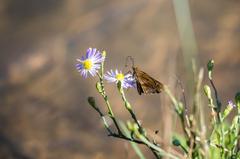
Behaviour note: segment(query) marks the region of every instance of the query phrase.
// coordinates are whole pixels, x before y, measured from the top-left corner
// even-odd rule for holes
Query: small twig
[[[109,133],[111,134],[108,134],[108,136],[114,137],[122,139],[127,140],[131,142],[134,142],[140,144],[144,144],[144,145],[146,144],[142,142],[142,141],[131,138],[126,137],[125,135],[121,135],[113,133]]]
[[[155,150],[159,153],[161,154],[159,155],[163,155],[169,157],[169,158],[178,159],[178,157],[169,153],[168,153],[159,147],[154,144],[148,141],[150,140],[146,139],[147,138],[142,135],[139,135],[140,140],[143,141],[143,142],[154,150]]]

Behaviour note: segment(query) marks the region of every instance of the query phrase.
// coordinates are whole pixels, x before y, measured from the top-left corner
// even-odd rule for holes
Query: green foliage
[[[208,140],[210,147],[210,158],[232,158],[239,157],[237,145],[239,141],[238,142],[239,130],[239,121],[240,117],[238,113],[237,117],[236,115],[230,124],[225,120],[230,114],[235,107],[235,106],[230,100],[229,102],[225,109],[222,112],[219,108],[221,105],[218,97],[216,88],[212,80],[213,62],[214,64],[213,60],[210,60],[208,64],[208,68],[209,78],[211,85],[215,92],[215,99],[217,107],[214,106],[213,102],[214,100],[210,94],[210,87],[205,86],[204,89],[209,102],[209,105],[212,105],[214,109],[212,109],[213,117],[215,121],[212,125],[213,127],[210,138]]]

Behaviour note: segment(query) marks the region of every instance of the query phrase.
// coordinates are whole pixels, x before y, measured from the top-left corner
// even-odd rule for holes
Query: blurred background
[[[0,0],[0,159],[7,159],[100,159],[133,159],[137,157],[131,149],[129,144],[124,141],[108,137],[106,132],[98,115],[88,104],[86,100],[88,96],[95,96],[100,108],[105,110],[104,102],[97,93],[95,89],[96,78],[83,79],[75,69],[76,59],[84,55],[87,48],[92,47],[107,50],[106,69],[122,69],[126,72],[131,68],[124,68],[125,58],[131,55],[135,60],[135,65],[168,86],[179,94],[179,89],[175,89],[176,77],[180,78],[185,88],[191,80],[189,61],[194,56],[199,67],[205,66],[209,58],[213,58],[215,62],[214,79],[224,106],[229,100],[234,98],[235,93],[240,90],[239,76],[240,70],[240,1],[236,0],[191,0],[187,3],[179,3],[175,0],[134,0],[130,1],[90,0]],[[167,142],[169,131],[177,131],[174,122],[173,111],[167,102],[164,94],[139,96],[136,90],[132,89],[126,92],[127,96],[143,125],[149,129],[149,133],[156,130],[160,130],[157,136]],[[110,84],[105,84],[115,113],[123,121],[129,120],[129,115],[125,110],[114,86]],[[147,158],[154,158],[148,150],[142,148]],[[186,95],[187,100],[191,102],[191,96]]]

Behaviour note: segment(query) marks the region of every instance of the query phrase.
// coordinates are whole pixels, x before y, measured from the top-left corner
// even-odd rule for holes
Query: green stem
[[[108,112],[108,113],[110,117],[114,123],[116,127],[119,134],[122,135],[122,133],[118,124],[116,120],[109,101],[108,99],[108,95],[107,97],[104,87],[103,76],[103,65],[104,65],[102,62],[101,67],[101,71],[100,75],[97,71],[97,74],[99,78],[101,90],[101,93],[100,93],[104,99],[105,102],[107,106]]]
[[[178,157],[173,155],[169,153],[168,153],[159,147],[154,144],[153,145],[150,141],[149,143],[149,140],[144,137],[143,135],[139,135],[138,137],[139,137],[141,141],[142,141],[150,147],[155,150],[161,154],[161,156],[165,156],[175,159],[180,159]]]
[[[143,128],[142,127],[137,119],[136,115],[134,114],[130,104],[127,100],[125,96],[125,94],[123,90],[122,89],[121,87],[120,90],[121,88],[120,93],[124,102],[126,108],[129,112],[137,125],[138,125],[140,133],[143,134],[144,132]]]

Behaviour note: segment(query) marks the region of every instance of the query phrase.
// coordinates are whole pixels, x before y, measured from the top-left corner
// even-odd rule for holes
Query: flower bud
[[[183,104],[184,103],[180,102],[178,104],[178,112],[179,114],[183,114],[184,108]]]
[[[106,57],[106,51],[105,50],[102,52],[102,56],[105,57]]]
[[[239,110],[240,108],[240,92],[237,92],[235,96],[235,101],[238,108]]]
[[[133,125],[133,129],[134,131],[138,131],[139,128],[137,124],[135,122]]]
[[[205,95],[209,98],[211,98],[211,90],[209,86],[208,85],[204,85],[204,91]]]
[[[95,108],[96,107],[95,98],[93,97],[88,97],[88,102],[91,106]]]
[[[214,67],[214,60],[211,59],[211,61],[210,59],[207,65],[208,71],[212,71]]]
[[[100,82],[97,82],[96,84],[96,88],[99,93],[102,93],[103,91],[102,87]]]
[[[133,131],[134,130],[133,125],[130,121],[127,121],[126,125],[127,125],[128,130]]]
[[[211,61],[210,59],[207,65],[208,71],[208,75],[209,79],[212,79],[212,71],[214,67],[214,60],[211,59]]]
[[[139,138],[141,137],[141,134],[140,134],[138,125],[135,123],[133,125],[133,131],[136,137]]]
[[[176,146],[180,146],[181,144],[179,140],[175,138],[174,138],[172,142],[173,145]]]

